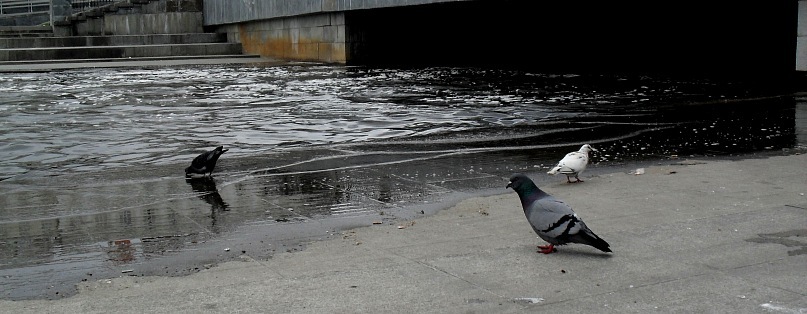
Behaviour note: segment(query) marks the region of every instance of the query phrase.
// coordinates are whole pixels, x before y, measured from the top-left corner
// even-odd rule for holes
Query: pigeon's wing
[[[530,223],[536,231],[545,232],[551,231],[552,227],[560,222],[562,222],[569,218],[563,218],[566,216],[575,216],[575,214],[571,207],[567,204],[550,196],[533,201],[527,212],[527,217]]]
[[[574,170],[570,167],[568,165],[569,161],[573,160],[573,155],[578,153],[576,152],[572,152],[567,154],[558,162],[558,164],[549,171],[546,173],[553,174],[561,173],[565,174],[574,173]]]
[[[213,151],[209,151],[201,154],[194,158],[190,166],[200,173],[209,171],[210,162],[216,155],[214,149]]]
[[[588,240],[593,234],[573,211],[570,206],[559,200],[551,198],[538,201],[533,204],[532,209],[528,215],[528,220],[535,231],[541,238],[550,243],[560,245],[572,242],[590,244]]]
[[[213,155],[208,152],[201,154],[194,158],[191,164],[194,168],[200,168],[204,167],[210,155]]]

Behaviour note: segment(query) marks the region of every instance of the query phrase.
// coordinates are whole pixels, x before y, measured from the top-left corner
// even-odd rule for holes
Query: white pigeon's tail
[[[560,166],[556,166],[546,173],[552,175],[556,175],[561,169],[561,167]]]

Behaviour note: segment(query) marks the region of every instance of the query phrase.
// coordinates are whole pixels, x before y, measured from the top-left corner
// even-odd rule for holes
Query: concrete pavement
[[[535,246],[541,244],[524,218],[516,194],[502,185],[502,195],[467,199],[430,217],[393,224],[376,225],[344,232],[341,238],[314,242],[301,252],[278,254],[267,260],[256,260],[245,254],[240,261],[230,262],[184,277],[139,277],[127,276],[80,283],[80,294],[60,300],[0,301],[0,311],[8,313],[258,313],[290,312],[301,313],[422,312],[457,313],[504,313],[529,311],[566,312],[634,312],[807,313],[807,189],[807,154],[729,161],[673,161],[646,169],[644,174],[615,173],[590,177],[582,184],[555,183],[541,188],[569,203],[593,230],[611,244],[614,254],[604,254],[590,247],[575,244],[559,247],[557,253],[547,255],[535,253]],[[547,175],[542,173],[527,173],[531,176]]]

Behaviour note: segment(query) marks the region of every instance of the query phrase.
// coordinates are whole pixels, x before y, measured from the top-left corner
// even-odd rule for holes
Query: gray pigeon
[[[190,166],[185,169],[186,176],[191,177],[199,175],[204,176],[209,173],[211,177],[217,161],[222,154],[228,151],[228,149],[223,149],[223,146],[220,146],[215,149],[201,154],[195,158],[192,162]]]
[[[530,178],[522,174],[514,174],[506,188],[512,188],[519,195],[525,215],[533,229],[541,239],[547,241],[550,245],[538,246],[540,253],[548,254],[555,251],[554,245],[563,245],[569,243],[578,243],[592,246],[604,252],[612,252],[608,243],[593,233],[575,213],[570,206],[539,189]]]

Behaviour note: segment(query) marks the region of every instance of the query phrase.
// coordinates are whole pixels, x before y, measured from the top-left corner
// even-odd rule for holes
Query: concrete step
[[[97,63],[98,67],[107,64],[162,62],[166,64],[184,64],[205,63],[200,60],[245,60],[255,62],[266,62],[266,59],[262,59],[259,55],[255,55],[235,54],[236,55],[209,55],[187,56],[140,57],[127,58],[123,59],[119,58],[110,58],[106,59],[102,58],[80,59],[42,60],[4,61],[0,61],[0,67],[4,67],[9,69],[13,72],[28,69],[24,67],[29,65],[30,69],[38,68],[47,69],[60,67],[55,65],[73,64],[76,65],[68,68],[81,67],[94,67]],[[86,64],[89,66],[81,66],[81,64]]]
[[[48,26],[0,26],[0,39],[9,38],[39,37],[43,37],[54,36],[52,27]],[[4,47],[1,44],[0,47]]]
[[[202,43],[222,43],[227,42],[226,34],[208,33],[188,33],[184,34],[168,34],[134,35],[96,36],[74,36],[52,37],[18,38],[0,38],[0,49],[21,48],[47,48],[54,47],[58,48],[73,47],[108,46],[141,45],[193,44]]]
[[[83,47],[58,47],[36,48],[18,48],[0,49],[0,61],[24,61],[47,60],[86,59],[119,59],[124,60],[130,58],[155,57],[200,56],[242,55],[242,45],[237,43],[198,43],[196,44],[168,44],[146,45],[101,46]]]

